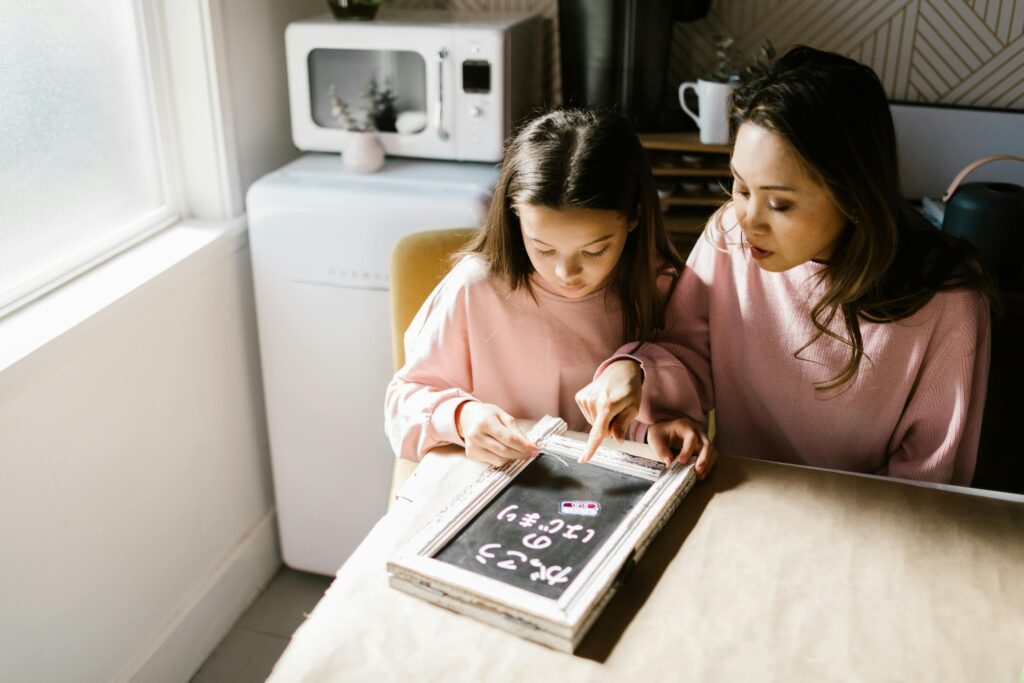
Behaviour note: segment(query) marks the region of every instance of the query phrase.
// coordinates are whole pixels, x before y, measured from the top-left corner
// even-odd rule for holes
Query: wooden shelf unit
[[[708,145],[700,142],[698,132],[682,132],[678,133],[644,133],[639,136],[643,147],[648,150],[654,176],[661,193],[667,189],[671,194],[662,197],[661,204],[667,228],[672,233],[700,234],[709,216],[729,198],[718,186],[730,178],[729,157],[731,149],[730,145]]]

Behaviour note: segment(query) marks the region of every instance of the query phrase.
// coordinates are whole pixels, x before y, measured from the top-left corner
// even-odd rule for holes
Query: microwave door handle
[[[443,47],[438,50],[438,86],[437,90],[438,94],[435,111],[436,111],[435,127],[440,139],[445,141],[449,139],[449,135],[445,123],[443,104],[444,100],[444,69],[445,61],[449,53],[447,48]]]

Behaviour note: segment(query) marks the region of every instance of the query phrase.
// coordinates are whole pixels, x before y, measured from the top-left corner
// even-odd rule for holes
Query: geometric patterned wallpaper
[[[714,53],[710,38],[716,34],[733,35],[738,49],[749,55],[766,39],[770,39],[781,54],[789,46],[800,43],[843,54],[872,67],[879,75],[891,100],[989,108],[1024,109],[1024,0],[842,0],[834,3],[811,0],[715,0],[707,17],[691,23],[677,22],[673,29],[673,47],[667,76],[668,86],[694,78],[713,63]]]
[[[879,75],[891,100],[977,107],[1024,110],[1024,0],[757,0],[713,0],[708,16],[693,22],[676,22],[673,28],[671,52],[666,75],[666,101],[678,107],[675,93],[681,81],[695,79],[714,63],[712,39],[716,34],[732,35],[738,49],[750,55],[768,38],[780,53],[790,46],[801,43],[843,54],[871,66]],[[537,11],[546,18],[546,74],[550,102],[560,101],[557,0],[393,0],[393,6],[468,10]]]

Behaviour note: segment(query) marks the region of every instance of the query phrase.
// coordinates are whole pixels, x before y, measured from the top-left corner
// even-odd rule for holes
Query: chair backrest
[[[390,260],[390,304],[394,367],[397,372],[405,363],[404,333],[427,297],[451,268],[451,256],[466,244],[475,231],[472,227],[418,232],[404,236],[393,247]],[[416,463],[396,458],[388,502],[389,508],[397,492],[415,469]]]

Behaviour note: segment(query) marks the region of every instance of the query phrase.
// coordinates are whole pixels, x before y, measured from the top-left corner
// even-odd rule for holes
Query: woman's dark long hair
[[[813,307],[810,315],[817,334],[795,353],[799,354],[824,334],[850,346],[850,360],[835,377],[819,386],[822,391],[837,388],[855,377],[864,354],[859,320],[889,324],[917,313],[938,291],[965,289],[980,291],[991,304],[997,300],[991,277],[982,268],[976,251],[963,239],[954,239],[930,226],[918,211],[904,199],[900,185],[895,132],[887,98],[879,78],[869,67],[837,54],[798,45],[734,92],[730,110],[730,130],[733,141],[741,124],[750,122],[783,137],[815,179],[825,187],[848,222],[822,274],[826,292]],[[830,330],[828,326],[838,313],[846,326],[846,339]]]
[[[506,282],[511,289],[530,288],[529,277],[534,271],[525,247],[516,206],[535,205],[553,209],[582,208],[617,212],[638,226],[629,232],[609,290],[619,296],[622,313],[623,341],[648,340],[664,325],[664,303],[656,284],[658,267],[666,263],[681,272],[682,262],[665,231],[654,180],[647,156],[629,122],[618,114],[603,110],[561,109],[550,111],[527,123],[508,143],[502,169],[485,223],[466,249],[480,255],[489,265],[492,273]]]

